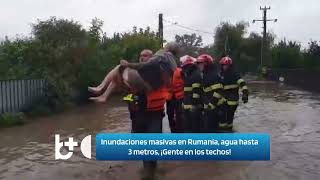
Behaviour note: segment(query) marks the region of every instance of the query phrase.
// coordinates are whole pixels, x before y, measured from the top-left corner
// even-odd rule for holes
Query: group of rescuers
[[[170,87],[163,87],[148,93],[130,93],[122,99],[128,102],[128,107],[130,114],[130,118],[132,121],[132,133],[162,133],[162,121],[165,114],[165,108],[168,117],[170,128],[172,133],[212,133],[221,131],[225,132],[232,131],[235,112],[237,108],[240,96],[241,95],[243,103],[248,103],[248,89],[244,80],[234,71],[232,59],[228,56],[224,57],[217,63],[213,57],[207,54],[202,54],[196,58],[187,55],[180,58],[177,68],[175,69]],[[148,61],[153,55],[152,50],[143,50],[140,55],[139,61],[143,63]],[[144,168],[152,173],[156,167],[156,161],[144,161]]]

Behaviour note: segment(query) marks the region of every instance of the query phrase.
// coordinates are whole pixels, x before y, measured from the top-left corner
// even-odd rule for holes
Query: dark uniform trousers
[[[176,132],[176,128],[175,113],[175,103],[176,105],[175,99],[172,99],[166,102],[166,111],[168,118],[170,129],[172,133]]]
[[[183,132],[183,117],[182,112],[183,114],[182,103],[182,99],[177,99],[173,98],[173,99],[167,102],[166,109],[168,117],[170,128],[172,133],[179,133]]]
[[[226,128],[227,129],[232,129],[233,125],[234,116],[237,109],[238,105],[226,105],[225,104],[224,109],[221,115],[220,122],[220,127],[224,129]]]
[[[132,120],[132,133],[162,133],[162,122],[164,115],[164,111],[162,110],[160,111],[140,111],[134,112],[134,118],[130,120]],[[144,168],[147,170],[155,170],[157,163],[156,161],[143,161]]]
[[[190,110],[184,110],[183,116],[184,114],[183,121],[183,132],[188,133],[197,133],[202,132],[203,123],[202,118],[202,111],[199,109],[194,109]]]
[[[153,111],[147,110],[147,99],[146,94],[142,93],[138,95],[129,94],[125,97],[123,99],[128,102],[128,109],[130,114],[130,118],[132,122],[131,125],[132,126],[131,131],[133,133],[162,133],[162,122],[164,115],[164,109],[156,110]],[[145,170],[152,173],[155,171],[157,165],[157,161],[143,161],[144,170]]]
[[[204,111],[204,115],[205,121],[204,119],[205,124],[203,128],[204,130],[204,132],[210,133],[217,132],[219,125],[219,116],[217,110],[206,110]]]

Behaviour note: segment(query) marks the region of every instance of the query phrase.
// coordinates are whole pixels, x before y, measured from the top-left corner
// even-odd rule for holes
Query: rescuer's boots
[[[154,180],[155,178],[156,167],[147,166],[145,167],[144,168],[142,172],[141,180]]]

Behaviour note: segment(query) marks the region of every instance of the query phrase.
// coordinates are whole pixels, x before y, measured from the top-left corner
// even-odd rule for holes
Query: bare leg
[[[114,91],[115,93],[115,89],[116,91],[118,87],[119,88],[118,84],[116,82],[112,81],[111,82],[104,93],[100,96],[96,97],[93,97],[89,98],[89,99],[98,103],[103,103],[107,101],[107,100]]]
[[[102,91],[107,87],[108,87],[111,82],[112,81],[116,78],[117,78],[119,72],[119,68],[120,66],[118,65],[107,74],[104,79],[99,86],[95,87],[88,87],[88,89],[89,91],[94,93],[99,94],[103,93]]]
[[[118,90],[129,89],[134,92],[147,92],[151,90],[151,88],[141,77],[136,70],[128,68],[127,68],[123,71],[122,75],[117,72],[115,73],[111,72],[107,75],[111,74],[112,79],[107,88],[102,95],[101,95],[97,97],[93,97],[89,98],[91,100],[99,103],[103,103],[107,101],[113,92],[117,91]]]

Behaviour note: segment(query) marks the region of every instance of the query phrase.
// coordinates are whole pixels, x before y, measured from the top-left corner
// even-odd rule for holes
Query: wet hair
[[[144,59],[146,57],[150,57],[146,60],[148,61],[148,59],[150,59],[153,55],[153,51],[149,49],[145,49],[141,51],[139,57],[139,62],[141,62],[141,57],[143,54]]]
[[[170,42],[166,44],[164,48],[164,49],[166,52],[170,52],[175,56],[177,56],[180,52],[180,45],[178,43],[174,42]]]

